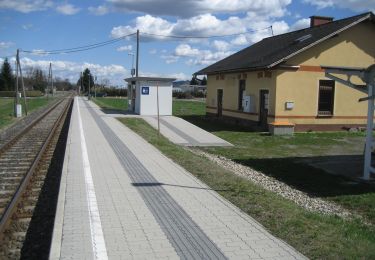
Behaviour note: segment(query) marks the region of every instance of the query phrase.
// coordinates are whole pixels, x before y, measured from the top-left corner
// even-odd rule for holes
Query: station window
[[[334,107],[334,97],[335,81],[331,80],[320,80],[319,83],[319,90],[318,111],[318,115],[326,116],[330,116],[333,115]]]

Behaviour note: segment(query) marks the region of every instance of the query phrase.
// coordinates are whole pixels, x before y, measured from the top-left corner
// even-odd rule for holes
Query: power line
[[[44,55],[63,54],[68,53],[72,53],[85,51],[101,47],[111,44],[113,44],[126,38],[132,36],[136,35],[136,33],[132,33],[127,35],[126,35],[110,40],[98,43],[81,46],[77,47],[61,49],[51,50],[46,51],[26,50],[20,50],[21,52],[26,53]],[[200,36],[196,36],[190,35],[192,36],[174,35],[166,35],[150,33],[140,33],[148,36],[160,37],[180,39],[207,39],[211,38],[230,37],[242,35],[268,29],[272,30],[272,26],[264,28],[250,31],[248,31],[241,33],[221,35]]]
[[[201,36],[194,36],[170,35],[164,35],[160,34],[148,33],[142,32],[141,34],[150,36],[161,37],[169,38],[186,39],[206,39],[213,38],[230,37],[242,35],[270,29],[272,30],[272,26],[268,26],[268,27],[260,29],[248,31],[241,33],[229,34],[223,35],[219,35]]]
[[[85,51],[101,47],[118,42],[130,36],[132,36],[136,34],[137,33],[132,33],[127,35],[123,36],[110,40],[98,43],[82,46],[70,48],[53,50],[45,51],[38,51],[32,50],[34,51],[26,50],[21,50],[22,52],[27,53],[43,55],[59,54],[70,53]]]

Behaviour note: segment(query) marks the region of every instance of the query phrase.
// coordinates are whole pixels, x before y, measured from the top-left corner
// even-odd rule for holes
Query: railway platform
[[[105,116],[95,104],[85,99],[76,97],[73,108],[67,144],[63,171],[50,255],[50,259],[305,259],[305,257],[283,241],[273,236],[258,223],[165,156],[139,136],[112,117]]]

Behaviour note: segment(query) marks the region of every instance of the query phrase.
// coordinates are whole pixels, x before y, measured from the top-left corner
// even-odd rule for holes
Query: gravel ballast
[[[194,153],[203,156],[213,162],[237,175],[249,180],[267,190],[276,193],[284,198],[292,201],[298,205],[310,211],[330,215],[335,215],[346,219],[354,217],[352,213],[335,203],[324,200],[320,198],[314,198],[303,192],[295,189],[276,179],[268,176],[247,166],[242,165],[224,157],[211,154],[195,148],[186,148],[191,150]]]

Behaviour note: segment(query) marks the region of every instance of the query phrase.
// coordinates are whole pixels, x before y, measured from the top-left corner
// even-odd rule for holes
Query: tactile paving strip
[[[147,206],[168,238],[174,248],[181,259],[227,259],[220,250],[207,236],[191,218],[166,191],[128,148],[96,113],[89,105],[89,110],[105,137],[112,147],[119,160],[144,200]]]

